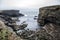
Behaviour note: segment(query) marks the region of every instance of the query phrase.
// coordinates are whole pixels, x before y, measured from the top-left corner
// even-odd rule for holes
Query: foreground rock
[[[27,27],[28,24],[24,24],[16,25],[15,23],[13,24],[8,25],[11,26],[11,29],[12,27],[14,31],[22,30]]]
[[[22,39],[18,36],[16,34],[12,29],[4,24],[5,23],[0,20],[0,40],[20,40]]]
[[[19,13],[19,10],[1,10],[0,13],[0,15],[8,16],[13,17],[25,16],[23,14]]]
[[[17,31],[21,29],[25,29],[23,28],[27,27],[27,24],[24,24],[20,25],[22,24],[18,25],[17,26],[16,21],[18,21],[18,16],[23,16],[22,14],[20,15],[19,15],[18,11],[19,12],[18,10],[2,10],[4,11],[0,11],[0,40],[24,40],[20,38],[21,37],[17,35]],[[16,16],[16,14],[17,14],[17,15]]]
[[[47,33],[44,29],[40,29],[40,30],[33,31],[31,30],[23,30],[23,31],[18,33],[18,34],[22,39],[29,40],[53,40],[51,35]]]
[[[60,40],[60,5],[55,5],[57,6],[52,6],[40,8],[39,11],[40,12],[38,16],[38,25],[42,26],[42,30],[43,29],[46,31],[44,32],[50,35],[50,37],[48,38],[52,38],[50,40]],[[43,34],[45,33],[41,33]],[[48,40],[50,39],[48,39],[46,39]],[[44,35],[44,36],[45,36],[46,35]]]

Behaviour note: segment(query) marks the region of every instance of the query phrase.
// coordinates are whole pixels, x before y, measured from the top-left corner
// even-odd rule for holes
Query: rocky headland
[[[39,15],[38,15],[38,20],[37,21],[39,26],[40,25],[42,29],[43,28],[45,30],[45,33],[46,33],[50,35],[50,40],[60,40],[60,5],[55,5],[55,6],[48,6],[48,7],[44,7],[39,9]],[[46,37],[49,37],[49,36],[46,36]],[[49,40],[48,38],[47,40]],[[42,33],[42,34],[44,34]],[[45,36],[45,35],[44,35]]]

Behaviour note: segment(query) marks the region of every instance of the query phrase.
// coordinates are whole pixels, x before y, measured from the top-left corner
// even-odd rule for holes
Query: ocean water
[[[25,16],[22,17],[19,17],[20,22],[17,22],[17,25],[19,25],[25,21],[27,25],[28,24],[27,27],[25,28],[26,30],[29,29],[29,30],[34,30],[35,31],[37,29],[41,28],[38,26],[38,24],[37,24],[37,19],[36,20],[34,19],[35,16],[38,16],[39,13],[39,10],[38,9],[20,9],[20,13],[24,14]],[[38,18],[36,17],[36,18]]]

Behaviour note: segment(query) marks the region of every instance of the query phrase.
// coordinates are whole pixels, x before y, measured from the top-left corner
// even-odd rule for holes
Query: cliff
[[[39,9],[38,21],[39,25],[43,25],[42,26],[48,23],[50,23],[59,24],[60,22],[60,18],[59,20],[60,16],[59,17],[60,13],[60,5],[56,5],[58,6],[52,6],[44,7]]]
[[[48,34],[52,37],[51,40],[60,40],[60,5],[54,5],[56,6],[52,6],[44,7],[40,8],[39,11],[38,20],[37,20],[39,27],[40,25],[42,29],[47,30],[44,32]],[[43,34],[43,33],[42,32],[42,34]],[[48,40],[48,39],[47,38],[47,40]]]

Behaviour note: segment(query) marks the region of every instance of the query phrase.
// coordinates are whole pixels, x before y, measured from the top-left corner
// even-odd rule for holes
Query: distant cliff
[[[21,16],[25,16],[23,14],[19,13],[19,10],[1,10],[0,13],[0,15],[5,15],[3,16],[7,15],[6,16],[16,17]]]

